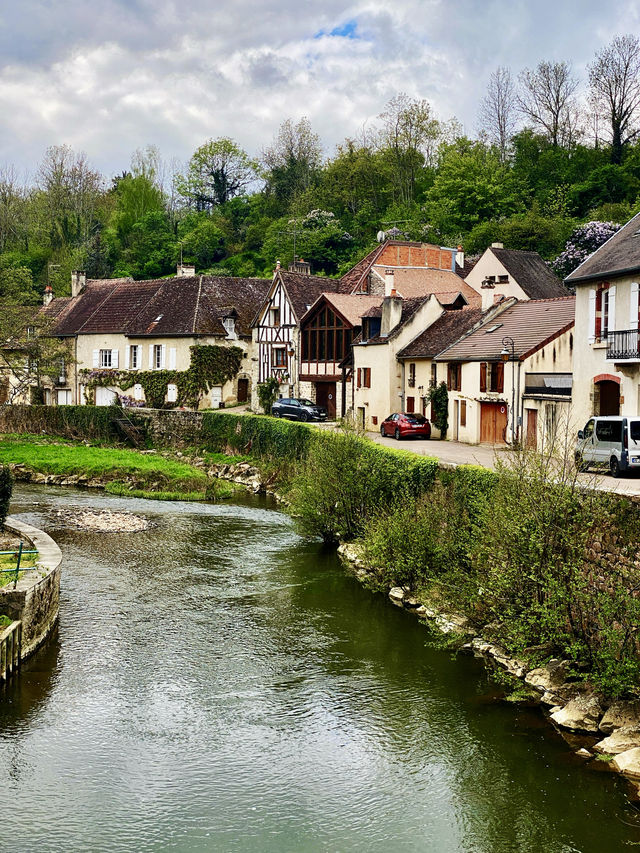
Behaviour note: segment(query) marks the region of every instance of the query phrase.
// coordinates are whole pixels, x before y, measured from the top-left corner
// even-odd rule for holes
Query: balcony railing
[[[619,361],[624,360],[640,360],[640,334],[638,328],[633,330],[617,331],[609,331],[607,338],[607,359]]]

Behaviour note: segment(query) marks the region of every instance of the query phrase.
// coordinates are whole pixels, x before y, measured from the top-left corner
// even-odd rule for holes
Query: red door
[[[336,382],[318,382],[316,385],[316,405],[323,406],[327,409],[329,419],[335,419],[336,415]]]

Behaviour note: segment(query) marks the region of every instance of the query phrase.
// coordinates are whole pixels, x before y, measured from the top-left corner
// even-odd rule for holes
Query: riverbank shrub
[[[2,465],[0,468],[0,529],[2,529],[9,511],[9,507],[12,494],[13,484],[13,476],[10,470],[7,466]]]
[[[438,467],[437,460],[387,448],[374,444],[349,428],[331,433],[316,431],[308,447],[307,454],[295,477],[288,495],[293,515],[297,518],[301,531],[308,535],[319,536],[328,542],[353,539],[362,534],[369,519],[384,507],[394,506],[428,491],[433,485]]]
[[[103,441],[114,443],[123,441],[124,437],[117,426],[116,419],[124,416],[119,407],[71,406],[46,406],[42,405],[26,406],[11,405],[0,409],[0,431],[6,433],[25,433],[38,434],[42,433],[67,438]],[[147,421],[128,412],[126,417],[146,436]]]
[[[253,415],[237,415],[214,412],[205,412],[202,416],[201,438],[208,451],[227,452],[229,449],[240,455],[249,455],[258,459],[273,460],[281,460],[285,462],[298,462],[306,457],[310,444],[317,433],[312,427],[275,418]]]

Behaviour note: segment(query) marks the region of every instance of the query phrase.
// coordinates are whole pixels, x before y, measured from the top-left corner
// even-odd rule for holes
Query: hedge
[[[209,450],[216,452],[224,452],[229,448],[239,454],[248,454],[260,459],[298,461],[306,458],[313,437],[318,434],[316,430],[301,424],[263,416],[237,415],[212,412],[207,412],[202,415],[202,440]]]
[[[115,421],[123,412],[117,407],[74,406],[12,405],[0,409],[0,432],[25,433],[44,433],[69,438],[77,438],[108,441],[122,441],[123,437]],[[127,413],[127,418],[139,426],[146,427],[147,421]]]
[[[0,466],[0,528],[2,528],[8,514],[13,485],[13,476],[9,468],[4,466]]]

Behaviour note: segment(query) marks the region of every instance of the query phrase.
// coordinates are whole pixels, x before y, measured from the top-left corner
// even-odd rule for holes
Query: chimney
[[[304,261],[304,258],[295,259],[288,267],[289,272],[293,272],[305,275],[311,275],[311,266],[309,262]]]
[[[51,286],[47,285],[44,292],[43,299],[43,304],[45,307],[50,304],[54,297],[53,290]]]
[[[460,268],[464,268],[464,263],[465,257],[462,245],[457,245],[457,252],[455,258],[457,264]]]
[[[502,242],[495,242],[491,244],[491,248],[500,249],[504,249],[504,246]]]
[[[176,277],[190,277],[195,276],[195,265],[190,264],[178,263],[177,268]]]
[[[383,301],[381,323],[380,336],[385,337],[398,325],[401,319],[403,300],[401,296],[398,296],[394,290],[391,295],[385,297]]]
[[[71,276],[71,296],[76,297],[83,291],[86,286],[86,271],[72,271]]]
[[[396,294],[394,276],[394,269],[386,269],[385,272],[385,297],[389,297],[397,295]]]

